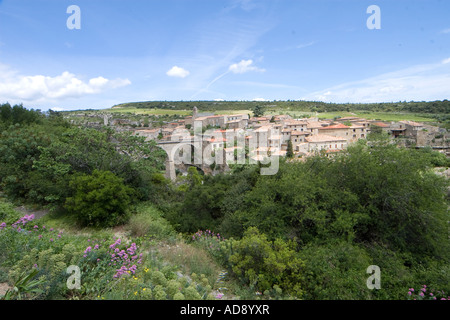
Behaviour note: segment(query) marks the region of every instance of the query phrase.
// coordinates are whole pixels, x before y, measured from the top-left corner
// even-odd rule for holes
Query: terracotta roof
[[[270,130],[272,127],[271,125],[264,125],[254,130],[255,132],[259,132],[266,131]]]
[[[322,130],[326,130],[341,129],[349,129],[350,127],[345,125],[341,123],[334,125],[327,126],[320,129]]]
[[[329,123],[327,122],[322,122],[310,121],[312,122],[308,122],[307,125],[308,128],[321,128],[325,126],[322,126]]]
[[[373,122],[375,123],[371,123],[374,125],[380,127],[389,127],[389,125],[381,122]]]
[[[423,125],[423,124],[412,121],[398,121],[401,123],[407,124],[413,126],[422,127]]]

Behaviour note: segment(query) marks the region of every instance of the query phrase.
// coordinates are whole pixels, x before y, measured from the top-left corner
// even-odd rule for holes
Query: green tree
[[[289,158],[293,158],[294,156],[292,141],[290,139],[288,140],[287,151],[286,156]]]
[[[253,110],[253,116],[256,117],[260,117],[264,115],[264,108],[258,105],[257,105],[253,108],[252,112]]]
[[[65,206],[69,213],[75,215],[78,222],[83,226],[106,227],[111,227],[123,223],[127,217],[127,210],[132,201],[133,189],[124,185],[123,180],[112,173],[113,172],[94,170],[91,175],[83,174],[74,176],[70,182],[69,186],[73,191],[73,196],[67,198]]]

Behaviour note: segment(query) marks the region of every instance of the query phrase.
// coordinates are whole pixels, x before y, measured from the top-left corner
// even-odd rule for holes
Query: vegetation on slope
[[[4,297],[11,299],[223,299],[235,297],[257,299],[407,299],[412,297],[411,288],[427,288],[419,298],[448,298],[450,276],[448,226],[448,180],[433,173],[434,166],[449,163],[431,149],[419,150],[400,148],[378,135],[352,146],[345,152],[330,159],[319,154],[304,161],[281,161],[278,173],[272,176],[260,176],[258,165],[234,166],[232,173],[204,177],[194,170],[177,185],[162,177],[164,155],[152,144],[131,136],[115,133],[106,128],[95,130],[71,126],[57,113],[48,113],[1,105],[2,115],[16,108],[17,117],[4,117],[0,122],[0,188],[6,198],[0,201],[0,257],[0,281],[17,288]],[[11,203],[45,207],[51,212],[39,220],[18,213]],[[381,268],[381,288],[373,291],[366,286],[367,268],[372,264]],[[67,287],[67,268],[72,265],[80,267],[82,281],[79,290]],[[121,205],[113,200],[121,189]]]

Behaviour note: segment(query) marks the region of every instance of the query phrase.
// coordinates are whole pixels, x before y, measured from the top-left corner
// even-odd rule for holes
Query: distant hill
[[[204,112],[213,112],[223,110],[250,110],[257,106],[265,107],[266,109],[300,111],[324,112],[345,111],[349,112],[352,111],[362,110],[374,112],[407,112],[437,114],[450,114],[450,100],[444,100],[415,102],[415,101],[406,102],[376,103],[329,103],[317,101],[215,101],[160,101],[132,102],[115,105],[111,108],[161,109],[176,110],[191,110],[195,107]]]

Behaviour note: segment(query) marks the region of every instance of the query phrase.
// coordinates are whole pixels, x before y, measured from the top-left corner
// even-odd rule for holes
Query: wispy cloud
[[[251,11],[256,8],[258,7],[257,1],[255,0],[233,0],[231,1],[231,5],[228,9],[230,10],[231,9],[239,8],[245,11]]]
[[[413,66],[409,68],[396,71],[365,79],[358,81],[345,83],[319,91],[313,93],[303,97],[304,100],[316,100],[328,102],[353,102],[358,103],[404,101],[422,101],[440,99],[448,99],[450,95],[449,91],[450,85],[450,57],[438,63]]]
[[[311,42],[301,43],[297,45],[289,45],[284,47],[278,48],[277,48],[272,49],[276,52],[283,52],[293,50],[306,48],[314,45],[319,41],[309,41]]]
[[[450,28],[445,29],[441,30],[441,32],[439,33],[448,34],[450,33]]]
[[[317,43],[317,41],[311,41],[311,42],[300,44],[295,47],[296,49],[300,49],[308,47],[313,45]]]
[[[201,93],[203,93],[208,92],[210,87],[219,80],[227,75],[227,74],[232,73],[237,74],[241,74],[249,72],[265,72],[266,70],[255,66],[253,65],[253,61],[254,60],[251,59],[247,60],[242,60],[238,63],[234,63],[229,66],[227,71],[224,72],[212,80],[203,88],[197,91],[191,98],[192,99],[199,95]]]
[[[249,72],[264,72],[262,68],[257,65],[261,62],[253,56],[260,37],[276,26],[278,22],[274,18],[271,10],[272,2],[252,1],[242,0],[244,1],[230,1],[228,6],[221,10],[217,15],[199,23],[192,34],[195,35],[189,42],[195,45],[189,54],[196,59],[189,61],[190,69],[195,70],[186,85],[193,93],[190,99],[195,99],[201,96],[206,99],[207,94],[220,94],[220,98],[226,94],[211,91],[212,86],[228,75]],[[251,15],[240,16],[241,14],[236,15],[233,9],[240,10],[254,10]]]

